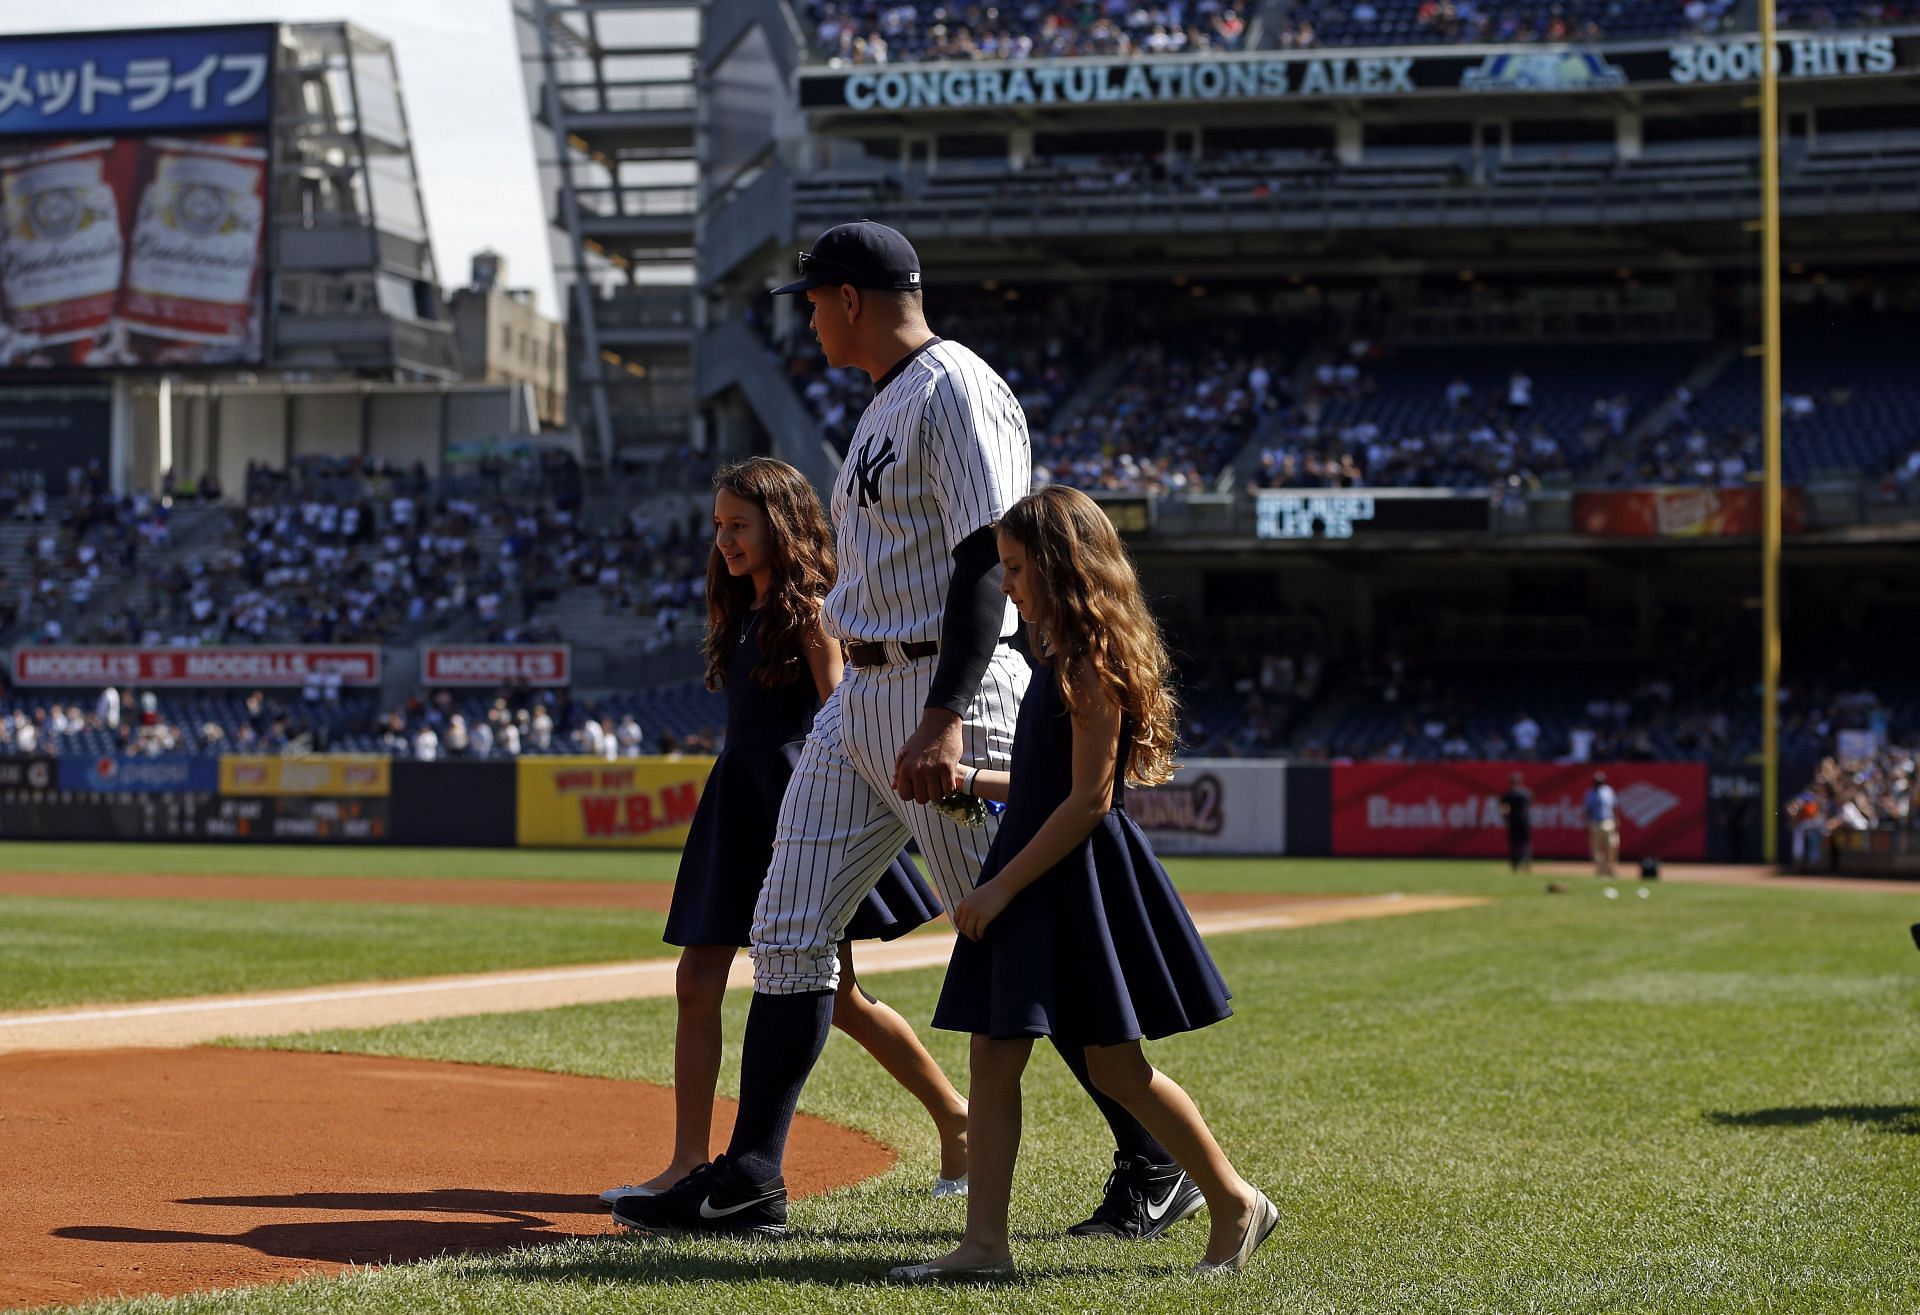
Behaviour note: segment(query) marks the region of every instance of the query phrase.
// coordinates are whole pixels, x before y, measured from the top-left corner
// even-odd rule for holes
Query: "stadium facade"
[[[275,334],[268,361],[279,368],[422,381],[451,381],[461,376],[451,325],[444,311],[397,63],[390,42],[350,23],[285,25],[281,30],[275,118],[274,267]]]
[[[514,15],[542,190],[552,227],[555,269],[569,329],[569,391],[574,422],[596,460],[653,461],[683,449],[694,427],[691,376],[694,300],[688,282],[694,261],[697,218],[695,178],[697,111],[694,59],[700,26],[700,6],[644,0],[586,3],[515,0]]]

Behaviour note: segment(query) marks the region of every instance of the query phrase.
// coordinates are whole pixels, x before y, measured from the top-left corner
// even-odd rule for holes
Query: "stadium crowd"
[[[0,631],[31,624],[36,637],[55,643],[65,638],[67,620],[117,583],[139,575],[144,560],[170,543],[173,508],[169,500],[142,491],[124,496],[113,495],[98,463],[69,470],[64,494],[50,500],[44,479],[35,473],[16,473],[0,487],[0,513],[10,508],[14,522],[27,531],[15,561],[0,560]]]
[[[1878,27],[1920,21],[1920,5],[1892,0],[1781,0],[1779,20],[1782,26],[1798,29],[1830,30],[1839,28]]]
[[[798,0],[797,9],[804,28],[812,35],[817,53],[836,66],[906,62],[1178,54],[1241,49],[1246,37],[1250,6],[1238,0],[1008,0],[1004,3],[904,3],[900,0]]]
[[[1249,488],[1346,487],[1412,487],[1472,490],[1511,485],[1531,490],[1568,475],[1574,467],[1569,457],[1623,432],[1630,406],[1624,397],[1596,397],[1589,422],[1575,436],[1556,437],[1536,415],[1535,383],[1522,365],[1512,367],[1499,387],[1477,389],[1460,373],[1444,386],[1445,408],[1402,421],[1395,419],[1406,412],[1384,396],[1378,349],[1362,338],[1315,364],[1312,384],[1282,426],[1281,441],[1264,449],[1248,480]]]
[[[1808,785],[1787,805],[1791,828],[1791,855],[1797,866],[1822,867],[1832,853],[1827,840],[1837,832],[1908,831],[1920,830],[1920,809],[1915,808],[1916,783],[1920,776],[1914,749],[1878,744],[1871,753],[1824,757]]]
[[[1010,0],[1003,3],[915,3],[904,0],[796,0],[796,14],[818,57],[835,66],[908,62],[1150,56],[1250,49],[1257,6],[1238,0]],[[1735,20],[1736,0],[1413,0],[1300,0],[1272,12],[1258,43],[1268,49],[1395,45],[1588,43],[1721,33]],[[1904,21],[1908,10],[1895,0],[1788,0],[1781,21],[1797,27],[1880,25]]]
[[[399,468],[355,458],[303,457],[284,470],[255,465],[247,471],[244,503],[222,511],[219,541],[146,563],[170,543],[171,502],[141,493],[119,499],[98,491],[103,482],[79,478],[66,498],[42,512],[19,560],[0,562],[0,631],[31,622],[28,642],[162,645],[284,642],[369,644],[452,627],[493,642],[535,642],[558,637],[540,611],[570,589],[598,594],[602,614],[674,618],[698,600],[705,569],[704,526],[674,519],[659,524],[637,507],[605,527],[585,524],[581,475],[571,456],[549,452],[481,460],[468,472],[432,480],[421,467]],[[32,512],[41,491],[29,488],[15,506]],[[128,586],[105,599],[107,584]]]
[[[90,697],[0,694],[0,754],[85,757],[354,752],[431,761],[450,758],[513,758],[538,755],[581,755],[611,760],[651,754],[712,753],[719,743],[719,699],[696,686],[586,698],[564,690],[502,688],[492,693],[423,689],[388,710],[369,694],[344,690],[337,677],[313,679],[297,690],[214,693],[107,688]]]
[[[1228,345],[1170,350],[1156,341],[1131,348],[1122,359],[1115,385],[1088,401],[1075,416],[1060,425],[1036,427],[1033,439],[1036,483],[1061,482],[1092,491],[1174,494],[1206,491],[1267,416],[1282,412],[1291,388],[1275,355]]]

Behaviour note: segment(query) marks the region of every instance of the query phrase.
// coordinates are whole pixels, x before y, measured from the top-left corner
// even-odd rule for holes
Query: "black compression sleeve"
[[[1000,590],[1001,573],[994,530],[984,527],[963,540],[954,551],[955,567],[943,613],[939,656],[925,708],[942,708],[962,717],[979,688],[1000,638],[1005,614],[1005,599]]]

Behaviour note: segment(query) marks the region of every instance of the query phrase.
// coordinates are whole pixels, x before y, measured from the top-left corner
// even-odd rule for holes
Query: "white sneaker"
[[[967,1175],[963,1174],[957,1178],[949,1178],[937,1175],[930,1194],[937,1199],[952,1197],[965,1197],[969,1191]]]
[[[624,1185],[607,1189],[599,1194],[599,1199],[610,1207],[619,1199],[626,1196],[652,1197],[660,1195],[660,1189],[639,1185]]]

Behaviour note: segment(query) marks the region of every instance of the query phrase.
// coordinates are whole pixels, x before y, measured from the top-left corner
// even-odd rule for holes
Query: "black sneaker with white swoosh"
[[[1176,1165],[1154,1165],[1148,1161],[1115,1154],[1116,1167],[1107,1180],[1103,1201],[1090,1218],[1067,1229],[1068,1235],[1080,1237],[1108,1237],[1131,1240],[1148,1240],[1159,1237],[1175,1224],[1197,1212],[1205,1201],[1190,1177]]]
[[[757,1183],[737,1172],[723,1155],[702,1166],[658,1196],[622,1196],[612,1206],[612,1216],[616,1224],[645,1233],[745,1233],[771,1237],[784,1237],[788,1227],[787,1195],[783,1177]]]

